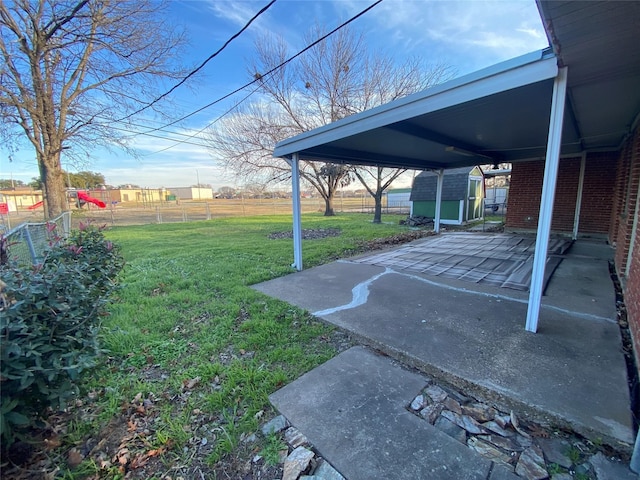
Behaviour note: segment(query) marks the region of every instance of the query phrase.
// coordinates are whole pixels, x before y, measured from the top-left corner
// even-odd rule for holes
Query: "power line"
[[[200,134],[223,118],[225,116],[230,113],[234,110],[260,88],[258,86],[257,88],[248,93],[248,94],[230,108],[200,130],[190,135],[183,135],[189,138],[193,138]],[[164,152],[177,146],[187,141],[186,139],[184,140],[173,140],[177,143],[161,149],[145,155],[149,156]]]
[[[196,68],[190,72],[179,82],[166,92],[161,95],[148,104],[132,113],[115,121],[120,122],[129,118],[149,108],[165,97],[170,94],[187,81],[191,77],[199,71],[211,60],[224,50],[230,43],[244,32],[253,22],[256,19],[272,6],[277,0],[271,0],[271,2],[264,7],[258,12],[236,33],[227,40],[223,45]]]
[[[304,48],[294,55],[255,79],[227,94],[204,106],[176,120],[159,127],[147,131],[146,133],[157,131],[173,125],[182,121],[224,100],[257,82],[262,81],[266,77],[295,59],[327,38],[354,21],[382,2],[384,0],[378,0],[353,17],[348,20]],[[229,110],[219,117],[216,121],[231,111]],[[249,94],[243,101],[250,96]]]

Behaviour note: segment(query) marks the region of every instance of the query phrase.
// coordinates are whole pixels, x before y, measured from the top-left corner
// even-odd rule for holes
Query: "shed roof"
[[[467,198],[468,183],[470,175],[476,167],[474,166],[469,166],[453,169],[445,170],[444,175],[442,191],[442,201],[459,201]],[[414,180],[410,198],[411,201],[436,201],[437,176],[434,172],[426,171],[416,176]]]

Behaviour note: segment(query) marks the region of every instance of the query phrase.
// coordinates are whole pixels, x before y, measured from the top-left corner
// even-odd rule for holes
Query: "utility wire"
[[[372,9],[384,0],[378,0],[359,13],[304,48],[294,55],[270,70],[244,85],[206,105],[176,120],[159,127],[149,130],[144,133],[149,133],[166,128],[182,121],[224,100],[259,81],[263,81],[266,77],[290,62],[327,38],[354,21]],[[228,111],[216,120],[230,112]],[[247,96],[243,101],[246,100]]]
[[[161,95],[148,104],[132,113],[115,121],[120,122],[140,113],[149,108],[165,97],[170,94],[187,81],[191,77],[199,71],[211,60],[224,50],[230,43],[244,32],[254,21],[274,4],[277,0],[273,0],[257,13],[235,34],[228,39],[223,45],[196,68],[190,72],[179,82],[166,92]]]
[[[174,138],[143,132],[134,132],[135,135],[141,135],[160,139],[170,141],[179,142],[173,145],[168,148],[172,148],[180,144],[187,144],[196,146],[204,148],[208,148],[208,145],[200,143],[189,141],[189,140],[194,137],[190,136],[187,138],[180,140]],[[118,127],[111,126],[112,129],[131,133],[131,131],[127,129]],[[175,134],[187,136],[186,134],[181,134],[174,132],[170,132]]]
[[[190,135],[183,135],[187,137],[187,139],[180,140],[176,139],[171,139],[177,143],[169,146],[145,155],[145,156],[149,156],[164,152],[177,146],[182,143],[189,142],[186,140],[196,137],[230,113],[257,91],[260,87],[258,86],[226,111],[220,115],[211,122],[204,127],[198,131]]]

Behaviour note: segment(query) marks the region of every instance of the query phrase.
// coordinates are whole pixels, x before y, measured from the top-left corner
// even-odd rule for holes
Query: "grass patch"
[[[72,414],[62,448],[84,451],[84,461],[74,468],[61,468],[66,478],[83,478],[89,472],[119,472],[129,478],[158,478],[170,471],[173,476],[196,478],[196,468],[207,478],[215,478],[222,462],[233,465],[232,458],[260,453],[272,463],[283,445],[275,438],[258,436],[259,425],[273,415],[267,395],[337,354],[332,338],[332,329],[301,310],[252,290],[250,285],[292,272],[293,247],[291,239],[269,239],[269,234],[291,230],[290,216],[263,216],[190,223],[122,227],[108,231],[108,237],[119,244],[128,263],[121,278],[123,286],[104,321],[104,345],[109,352],[102,365],[84,384],[86,396]],[[397,217],[388,216],[389,223],[372,224],[370,215],[353,214],[330,217],[313,214],[303,216],[304,229],[339,229],[341,235],[303,241],[305,269],[364,250],[366,242],[409,230],[397,224]]]

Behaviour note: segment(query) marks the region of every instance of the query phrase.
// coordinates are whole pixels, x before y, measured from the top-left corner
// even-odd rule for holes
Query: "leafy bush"
[[[81,373],[94,366],[101,351],[99,340],[100,319],[105,313],[105,305],[110,294],[116,286],[115,279],[124,262],[116,246],[105,239],[102,230],[94,226],[82,224],[66,241],[56,237],[47,251],[43,263],[34,267],[21,267],[10,262],[0,266],[0,386],[2,393],[0,408],[0,433],[5,449],[13,441],[16,430],[30,425],[49,408],[60,409],[78,392],[77,382]]]

